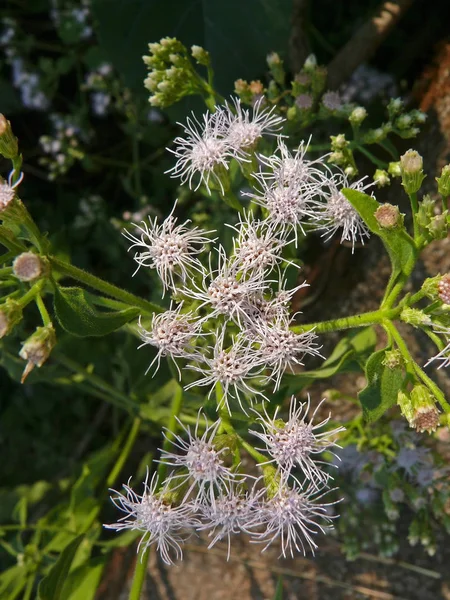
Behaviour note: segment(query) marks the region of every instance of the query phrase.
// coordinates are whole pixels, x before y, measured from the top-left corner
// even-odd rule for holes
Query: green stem
[[[137,560],[131,588],[129,596],[129,600],[141,600],[141,593],[148,567],[148,562],[150,554],[150,546],[143,553],[140,560]],[[183,402],[183,393],[182,389],[179,385],[175,392],[172,401],[171,414],[162,448],[164,450],[168,450],[173,439],[177,428],[177,418],[181,411]],[[166,463],[160,462],[157,471],[159,483],[164,479],[167,467]]]
[[[402,309],[378,310],[357,315],[331,320],[301,325],[296,325],[291,328],[294,333],[302,333],[314,330],[315,333],[322,333],[360,327],[377,324],[387,319],[391,320],[396,318],[400,313]]]
[[[375,165],[381,169],[387,169],[388,165],[387,163],[379,159],[375,156],[361,144],[356,144],[354,149],[357,149],[371,160]]]
[[[266,456],[265,456],[254,448],[240,436],[238,436],[238,440],[240,445],[252,456],[258,464],[265,463],[267,463],[268,460]]]
[[[417,240],[419,236],[418,225],[417,221],[418,205],[417,193],[412,193],[407,195],[410,197],[411,208],[413,220],[414,240]]]
[[[89,372],[81,365],[61,353],[58,352],[53,355],[57,362],[58,362],[77,375],[81,384],[84,380],[90,383],[94,387],[105,393],[116,400],[122,407],[131,411],[136,415],[139,406],[126,395],[108,384],[101,378],[94,374]]]
[[[11,182],[13,186],[18,180],[20,176],[23,159],[21,154],[20,154],[12,159],[13,171],[12,180]]]
[[[35,298],[35,301],[41,316],[44,326],[50,325],[52,322],[50,316],[44,303],[42,297],[40,293],[38,293]]]
[[[107,488],[110,488],[114,484],[118,477],[133,447],[140,429],[142,422],[141,418],[137,417],[134,420],[126,441],[124,446],[116,462],[107,479],[106,484]]]
[[[36,283],[17,301],[21,308],[24,308],[39,295],[45,283],[45,280],[41,280]]]
[[[445,413],[450,413],[450,405],[446,400],[441,390],[418,365],[410,353],[401,335],[395,326],[390,322],[386,322],[382,324],[391,334],[405,360],[406,368],[409,373],[412,370],[415,375],[421,379],[438,401]]]
[[[51,264],[59,271],[63,274],[72,278],[106,295],[114,298],[134,307],[137,307],[150,314],[164,312],[163,308],[155,304],[137,296],[103,280],[83,270],[53,256],[48,257]]]

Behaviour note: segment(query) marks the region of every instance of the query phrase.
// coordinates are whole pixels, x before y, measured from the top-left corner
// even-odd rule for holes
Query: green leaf
[[[288,393],[294,393],[310,384],[315,380],[328,378],[338,373],[359,370],[358,363],[364,362],[363,358],[373,351],[376,343],[376,335],[373,327],[368,327],[351,333],[339,341],[331,354],[317,370],[305,371],[292,375],[286,374],[283,379],[289,384]]]
[[[57,318],[61,326],[69,333],[77,337],[98,336],[103,336],[118,329],[136,317],[140,312],[138,308],[131,307],[123,310],[113,311],[108,312],[104,311],[99,311],[91,300],[90,295],[84,289],[76,287],[67,287],[55,286],[54,303],[54,307]]]
[[[211,54],[213,67],[215,71],[217,89],[224,94],[229,94],[233,89],[234,81],[239,78],[255,79],[267,70],[266,55],[273,50],[287,53],[293,0],[279,0],[273,3],[266,0],[229,0],[225,3],[214,0],[98,0],[92,0],[92,11],[100,45],[108,60],[113,63],[123,77],[126,85],[147,95],[143,85],[147,73],[141,57],[148,53],[148,43],[158,41],[165,36],[176,37],[189,48],[193,44],[205,47]]]
[[[417,258],[417,249],[414,241],[403,226],[390,229],[381,228],[375,216],[376,210],[381,206],[376,199],[362,192],[352,189],[347,188],[342,190],[343,194],[357,211],[371,232],[374,233],[380,237],[389,255],[392,265],[394,277],[402,273],[409,274]]]
[[[399,367],[392,369],[382,365],[385,358],[386,351],[391,349],[388,347],[372,354],[367,363],[365,371],[367,383],[366,387],[358,394],[359,399],[362,405],[364,418],[369,422],[375,421],[381,417],[385,411],[396,404],[398,392],[401,388],[404,377],[403,370]]]
[[[27,566],[20,566],[16,565],[4,571],[0,575],[0,598],[4,598],[10,600],[14,600],[19,597],[19,595],[25,587],[27,583]]]
[[[61,597],[65,600],[94,600],[96,591],[100,583],[102,574],[107,561],[107,557],[99,557],[91,560],[84,563],[75,569],[70,573],[65,581]]]
[[[283,580],[282,576],[279,576],[278,579],[274,597],[273,600],[283,600]]]
[[[56,562],[47,575],[41,582],[38,589],[38,596],[39,600],[66,600],[66,597],[62,595],[64,584],[68,575],[77,550],[84,538],[84,535],[80,535],[73,540],[63,551]]]

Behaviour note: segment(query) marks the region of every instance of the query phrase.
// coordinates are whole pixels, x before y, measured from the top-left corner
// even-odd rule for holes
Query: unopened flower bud
[[[401,413],[406,419],[411,427],[412,423],[414,414],[411,400],[409,396],[405,393],[399,390],[397,398],[397,404],[399,405]]]
[[[354,177],[356,175],[356,171],[354,167],[350,165],[346,167],[344,171],[345,175],[350,178]]]
[[[399,367],[403,366],[404,362],[401,352],[397,349],[393,350],[388,350],[385,352],[385,356],[382,362],[382,364],[388,368],[388,369],[393,370]]]
[[[420,154],[416,151],[412,150],[408,150],[405,154],[401,156],[400,161],[402,176],[402,184],[405,190],[409,194],[414,194],[419,190],[425,176],[423,172],[423,160]]]
[[[56,338],[54,329],[52,324],[49,325],[38,327],[32,335],[23,343],[23,347],[19,353],[20,357],[27,361],[27,364],[23,373],[21,381],[23,383],[35,366],[40,367],[45,363],[56,343]]]
[[[330,136],[331,142],[331,146],[333,150],[339,150],[343,149],[349,145],[349,141],[346,140],[345,134],[339,134],[336,136]]]
[[[390,162],[388,168],[388,174],[394,177],[400,177],[402,173],[401,168],[399,160],[398,162]]]
[[[352,112],[349,117],[349,120],[352,125],[357,126],[361,125],[361,124],[367,116],[367,110],[363,107],[356,107]]]
[[[303,93],[298,95],[295,100],[295,103],[298,108],[303,111],[306,111],[311,109],[313,105],[313,97],[309,94],[307,94]]]
[[[439,299],[445,304],[450,305],[450,274],[447,273],[440,277],[437,287]],[[433,282],[436,278],[432,278]]]
[[[308,71],[317,67],[317,60],[314,54],[310,54],[306,59],[304,65],[304,69]]]
[[[386,186],[390,184],[390,179],[388,174],[385,170],[381,169],[377,169],[374,174],[374,181],[377,185],[378,187],[382,187]]]
[[[445,165],[442,169],[440,177],[436,178],[438,185],[438,190],[440,194],[444,197],[450,196],[450,165]]]
[[[427,227],[428,231],[433,239],[444,239],[447,237],[448,227],[448,220],[447,222],[448,212],[446,211],[442,213],[431,218],[431,219]]]
[[[209,66],[210,64],[210,56],[209,52],[205,50],[205,49],[197,45],[193,45],[191,48],[191,53],[193,57],[197,62],[197,63],[205,66]]]
[[[285,72],[283,62],[280,57],[276,52],[271,52],[267,57],[267,64],[270,70],[272,76],[277,83],[281,85],[285,82]]]
[[[401,112],[401,111],[403,107],[403,102],[401,98],[392,98],[389,102],[388,107],[387,105],[388,112],[390,116],[393,116]]]
[[[431,325],[431,320],[429,316],[421,310],[413,308],[405,307],[402,311],[400,315],[400,319],[406,323],[411,325],[417,327],[424,325]]]
[[[45,272],[44,264],[41,258],[36,254],[32,252],[24,252],[16,257],[13,263],[13,274],[21,281],[27,282],[32,281],[40,277]]]
[[[14,158],[18,156],[18,142],[17,138],[13,134],[10,122],[6,119],[4,115],[0,113],[0,154],[4,156],[5,158],[10,159]]]
[[[450,301],[450,275],[445,275],[443,276],[439,275],[434,277],[425,279],[422,285],[422,290],[426,296],[434,302],[439,299],[446,303],[440,296],[440,283],[443,278],[444,282],[445,287],[445,278],[448,277],[448,284],[449,286],[448,293],[443,295]]]
[[[388,203],[386,203],[378,207],[374,215],[378,223],[382,228],[387,229],[392,229],[403,224],[403,217],[400,212],[397,206],[392,205]]]
[[[430,433],[435,432],[439,423],[439,413],[436,407],[435,400],[425,385],[416,385],[411,392],[411,401],[413,409],[413,419],[412,424],[418,432],[426,432]]]
[[[0,338],[1,338],[9,334],[17,323],[22,319],[22,310],[20,306],[17,302],[13,300],[8,298],[0,307]]]

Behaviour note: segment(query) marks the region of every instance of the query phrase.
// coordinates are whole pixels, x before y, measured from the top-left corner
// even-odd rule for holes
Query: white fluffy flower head
[[[132,243],[129,249],[137,248],[134,258],[138,266],[135,272],[141,267],[151,268],[156,270],[163,284],[164,291],[168,289],[175,289],[177,276],[185,282],[191,268],[199,270],[201,266],[195,255],[204,249],[204,245],[211,241],[206,235],[214,232],[210,231],[206,232],[200,231],[197,227],[191,228],[187,227],[190,221],[186,221],[183,225],[176,225],[177,220],[173,215],[176,203],[171,213],[159,226],[156,217],[153,222],[150,218],[148,224],[143,221],[140,226],[133,224],[137,229],[137,234],[126,231],[122,234]]]
[[[226,103],[224,111],[226,126],[226,139],[232,148],[238,151],[246,151],[254,149],[258,141],[264,134],[275,135],[281,128],[284,118],[275,114],[275,105],[271,108],[265,108],[266,98],[260,97],[253,106],[252,112],[248,109],[243,109],[239,98],[232,98],[232,107]]]
[[[142,496],[133,491],[129,485],[124,485],[125,495],[112,490],[116,495],[111,498],[116,507],[126,514],[117,523],[104,526],[119,531],[126,529],[136,530],[144,533],[138,547],[138,551],[142,548],[144,552],[149,546],[155,544],[162,559],[167,565],[173,564],[173,553],[176,559],[182,559],[182,550],[181,545],[184,540],[183,530],[195,527],[198,523],[189,505],[172,506],[164,500],[164,491],[160,494],[156,493],[157,485],[157,477],[155,472],[149,485],[147,475]]]
[[[188,182],[190,188],[197,190],[203,182],[210,193],[210,180],[224,192],[221,174],[229,168],[228,163],[230,159],[236,156],[234,149],[224,135],[225,124],[223,111],[218,111],[213,114],[206,112],[203,116],[203,123],[199,122],[195,117],[187,119],[187,124],[183,126],[185,137],[177,137],[174,141],[175,149],[168,148],[178,159],[174,167],[167,171],[173,177],[179,177],[182,184]],[[194,176],[198,176],[198,181],[195,186],[194,182]]]
[[[317,545],[312,536],[320,532],[326,533],[326,529],[330,529],[331,518],[327,513],[328,506],[333,505],[318,502],[324,494],[314,488],[309,488],[303,491],[296,488],[280,487],[277,493],[266,501],[262,508],[256,524],[264,526],[264,530],[253,534],[253,541],[265,544],[263,551],[279,539],[281,543],[281,555],[285,558],[289,556],[294,557],[296,551],[305,555],[308,547],[313,555]]]
[[[272,419],[265,411],[265,415],[258,418],[263,430],[250,432],[265,443],[265,449],[272,459],[268,462],[275,462],[278,468],[284,476],[289,476],[294,467],[299,467],[307,480],[311,481],[311,486],[319,486],[325,484],[330,476],[320,468],[325,463],[316,458],[323,452],[339,446],[335,442],[336,437],[343,431],[344,427],[339,427],[329,431],[319,431],[329,423],[331,416],[314,425],[314,419],[324,400],[322,400],[314,411],[309,421],[306,420],[310,406],[310,397],[306,403],[297,403],[296,397],[292,395],[289,411],[289,419],[285,422],[278,418],[278,406]]]
[[[186,500],[192,492],[196,502],[207,502],[214,503],[216,493],[226,493],[237,476],[224,463],[224,455],[230,450],[223,446],[218,449],[214,443],[221,421],[217,421],[209,426],[205,417],[199,413],[196,426],[193,433],[178,420],[178,424],[185,434],[187,439],[167,431],[163,434],[179,452],[174,453],[162,449],[160,461],[175,468],[171,474],[169,480],[176,483],[176,487],[171,489],[189,484],[188,489],[185,494]],[[205,425],[205,432],[200,436],[198,432],[200,421],[203,416]],[[177,469],[181,470],[177,474]]]

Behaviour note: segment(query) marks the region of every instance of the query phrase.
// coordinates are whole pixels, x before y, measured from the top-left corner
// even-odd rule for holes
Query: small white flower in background
[[[212,115],[207,111],[203,116],[203,123],[199,122],[193,114],[193,119],[187,118],[187,125],[179,124],[184,128],[185,138],[177,137],[174,141],[175,149],[167,148],[178,159],[174,167],[167,171],[173,177],[180,177],[182,185],[187,182],[190,188],[197,190],[203,182],[210,194],[210,180],[221,189],[223,195],[225,190],[221,179],[221,172],[229,170],[228,161],[236,156],[236,152],[224,136],[225,121],[223,111],[218,111]],[[194,185],[194,178],[198,174],[198,182]]]
[[[248,382],[255,378],[261,371],[262,367],[259,355],[248,341],[239,335],[232,340],[230,347],[224,349],[225,339],[225,328],[216,334],[216,343],[212,349],[213,357],[203,356],[204,366],[194,365],[189,367],[203,376],[198,380],[186,385],[185,390],[197,386],[210,386],[209,398],[216,388],[217,384],[221,385],[223,395],[219,403],[219,409],[224,406],[231,412],[229,408],[229,397],[237,399],[243,411],[245,412],[242,402],[241,394],[253,396],[261,393],[250,386]]]
[[[282,317],[276,317],[274,321],[268,325],[260,325],[255,328],[255,338],[260,343],[258,351],[261,358],[261,362],[272,372],[267,376],[267,381],[274,380],[274,391],[278,390],[280,386],[282,377],[286,370],[295,373],[295,368],[303,364],[302,360],[306,354],[321,357],[320,350],[321,347],[316,344],[317,336],[313,331],[297,334],[289,328],[290,320]]]
[[[254,487],[249,491],[245,492],[235,485],[230,488],[227,494],[221,494],[216,497],[213,503],[203,503],[199,507],[202,523],[197,529],[198,531],[209,530],[208,537],[212,538],[210,543],[208,549],[212,548],[215,544],[225,538],[228,546],[227,561],[230,557],[231,545],[231,536],[243,532],[248,534],[251,533],[249,529],[255,521],[255,516],[261,506],[261,497],[265,490],[260,490],[256,492]]]
[[[345,241],[352,243],[352,252],[354,251],[355,243],[359,242],[363,244],[365,239],[370,237],[369,230],[356,210],[342,193],[339,188],[350,188],[362,191],[368,187],[364,185],[363,179],[353,183],[350,186],[345,175],[340,174],[328,181],[329,192],[323,192],[326,199],[326,203],[321,205],[317,204],[317,209],[313,218],[319,223],[316,226],[318,230],[324,230],[323,236],[328,241],[338,230],[342,229],[341,238],[341,243]]]
[[[281,554],[284,558],[288,556],[294,557],[296,551],[305,555],[309,547],[313,555],[317,545],[314,540],[313,536],[319,533],[323,533],[332,528],[331,522],[332,518],[329,514],[329,507],[336,502],[326,504],[318,502],[326,493],[314,487],[310,487],[305,490],[281,486],[275,495],[267,500],[261,507],[255,518],[254,527],[264,527],[263,531],[253,532],[251,541],[265,544],[262,553],[271,545],[279,540],[281,544]]]
[[[270,282],[263,279],[263,272],[251,272],[244,278],[239,271],[237,264],[229,260],[223,247],[219,245],[218,252],[218,268],[213,268],[210,261],[209,270],[203,269],[203,279],[200,287],[195,281],[189,281],[189,286],[185,286],[182,291],[185,296],[201,302],[197,309],[198,310],[208,305],[212,310],[208,313],[206,319],[214,318],[218,315],[222,315],[239,323],[245,315],[245,307],[249,298],[257,294],[262,294],[267,288]]]
[[[197,526],[199,522],[195,516],[190,505],[171,506],[164,498],[164,490],[157,494],[157,477],[155,473],[148,485],[148,473],[144,485],[144,491],[141,496],[132,490],[129,484],[124,486],[125,494],[112,490],[116,495],[111,498],[116,507],[126,514],[117,523],[104,525],[105,528],[121,531],[126,529],[143,532],[138,548],[144,551],[150,546],[155,544],[162,559],[167,565],[173,565],[173,558],[182,559],[182,550],[181,546],[186,536],[182,533]]]
[[[170,215],[158,226],[156,216],[153,222],[149,217],[149,224],[143,221],[140,227],[133,223],[137,230],[136,234],[124,230],[123,235],[132,243],[129,249],[138,248],[133,258],[138,265],[135,274],[141,266],[156,269],[163,284],[163,293],[169,289],[176,289],[175,280],[177,276],[185,283],[191,268],[201,272],[202,266],[195,255],[204,250],[204,245],[212,241],[207,235],[214,231],[203,232],[196,227],[188,228],[189,220],[181,225],[176,225],[177,220],[173,215],[176,203]]]
[[[231,469],[224,464],[224,455],[230,450],[224,446],[217,448],[214,443],[221,423],[220,419],[209,426],[205,416],[199,413],[194,432],[192,433],[190,427],[186,427],[177,419],[178,424],[186,436],[186,440],[180,435],[176,435],[166,429],[164,435],[180,453],[176,453],[163,450],[159,461],[174,468],[168,479],[171,490],[175,490],[186,485],[187,491],[183,490],[184,498],[183,503],[192,493],[194,497],[194,505],[203,502],[214,504],[216,494],[227,493],[237,476]],[[200,436],[198,432],[201,420],[203,416],[205,428],[204,433]]]
[[[264,135],[276,135],[280,130],[285,119],[275,114],[275,106],[269,109],[264,106],[267,101],[264,97],[260,97],[255,103],[252,109],[243,109],[239,98],[232,98],[232,106],[225,102],[225,109],[223,109],[225,118],[225,138],[232,148],[238,152],[244,152],[253,150],[256,146],[260,138]]]
[[[318,487],[326,483],[331,476],[322,470],[322,465],[329,464],[316,458],[325,451],[329,451],[338,458],[331,448],[340,448],[335,439],[345,428],[339,427],[332,430],[318,431],[329,423],[331,414],[319,423],[314,425],[314,419],[324,400],[320,402],[308,421],[306,420],[310,407],[310,396],[306,403],[297,403],[295,396],[291,397],[289,412],[289,419],[284,423],[278,416],[279,406],[271,418],[265,410],[264,416],[259,416],[258,420],[262,428],[262,432],[252,430],[249,432],[263,441],[266,447],[265,449],[271,458],[270,462],[275,462],[281,473],[286,477],[290,475],[295,466],[300,468],[310,485]]]
[[[148,345],[156,347],[158,351],[156,356],[148,368],[146,372],[150,370],[154,363],[157,362],[155,373],[159,369],[161,357],[166,356],[173,358],[199,359],[199,353],[192,344],[195,337],[202,334],[199,333],[201,324],[193,312],[181,313],[182,303],[175,309],[171,309],[162,313],[153,315],[150,330],[145,329],[141,324],[141,319],[139,319],[139,330],[140,336],[143,342],[138,348]]]

